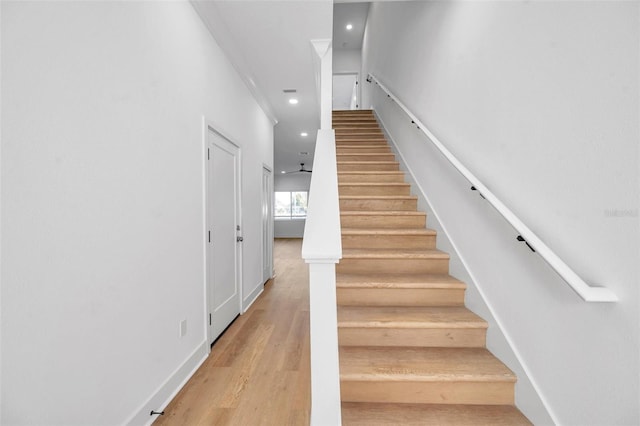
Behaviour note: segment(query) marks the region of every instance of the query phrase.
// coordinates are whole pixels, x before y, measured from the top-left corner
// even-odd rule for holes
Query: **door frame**
[[[214,132],[236,147],[238,151],[236,173],[237,187],[236,224],[240,227],[240,231],[236,231],[238,236],[242,235],[244,228],[242,222],[242,150],[240,145],[217,125],[213,122],[203,117],[202,158],[203,170],[202,174],[203,184],[203,234],[204,257],[203,261],[204,265],[204,280],[203,284],[204,288],[204,335],[209,351],[211,350],[211,345],[215,342],[215,338],[211,339],[209,335],[211,329],[209,323],[209,315],[212,311],[211,300],[211,293],[209,285],[209,279],[212,275],[211,266],[209,260],[212,248],[209,242],[209,230],[212,228],[209,220],[209,212],[210,190],[208,182],[209,170],[209,153],[208,148],[210,131]],[[238,311],[242,315],[243,285],[242,266],[243,262],[242,253],[242,244],[236,242],[236,273],[239,297],[238,304]]]
[[[262,167],[262,177],[264,178],[266,170],[269,174],[269,195],[268,206],[269,208],[266,234],[271,243],[270,246],[269,260],[270,264],[268,266],[269,274],[268,278],[264,276],[265,265],[263,265],[263,278],[262,276],[263,284],[273,277],[273,268],[274,264],[273,259],[274,225],[273,212],[274,191],[273,189],[274,185],[273,180],[274,179],[272,167],[269,166],[263,162]],[[264,251],[261,255],[264,263],[265,256]],[[265,237],[265,229],[262,229],[262,236]],[[264,199],[262,199],[262,207],[264,207]],[[264,197],[264,187],[261,195]],[[266,246],[262,243],[262,250]]]
[[[332,82],[333,80],[333,76],[340,75],[355,75],[356,79],[356,87],[357,85],[356,94],[356,109],[354,110],[358,110],[362,109],[361,104],[361,86],[360,82],[361,80],[359,71],[341,71],[339,72],[333,72],[332,75]]]

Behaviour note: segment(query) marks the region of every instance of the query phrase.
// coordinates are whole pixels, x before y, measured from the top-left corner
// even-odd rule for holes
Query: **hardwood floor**
[[[308,425],[310,406],[310,379],[308,267],[301,258],[301,239],[278,239],[275,244],[274,253],[276,277],[268,282],[263,293],[244,315],[240,316],[214,345],[210,356],[165,410],[165,415],[158,418],[153,425]]]

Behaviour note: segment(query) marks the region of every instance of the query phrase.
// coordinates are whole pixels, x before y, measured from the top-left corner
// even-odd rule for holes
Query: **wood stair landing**
[[[526,425],[531,424],[514,405],[515,375],[485,348],[487,323],[464,306],[465,284],[449,275],[449,255],[436,249],[436,231],[426,228],[426,214],[417,210],[417,197],[411,195],[403,173],[371,111],[333,111],[333,122],[335,127],[343,258],[337,266],[338,331],[340,350],[340,370],[343,425],[435,424],[442,425]]]

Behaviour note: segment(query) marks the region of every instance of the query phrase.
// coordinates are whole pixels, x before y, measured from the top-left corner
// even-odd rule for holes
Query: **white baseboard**
[[[242,314],[244,314],[249,308],[257,299],[264,290],[264,284],[258,284],[254,290],[243,300],[243,305]]]
[[[150,416],[150,411],[162,411],[171,401],[207,358],[209,353],[209,344],[204,340],[192,353],[182,365],[177,368],[155,392],[137,409],[135,413],[128,418],[125,424],[131,426],[146,426],[151,424],[157,417],[157,415]]]

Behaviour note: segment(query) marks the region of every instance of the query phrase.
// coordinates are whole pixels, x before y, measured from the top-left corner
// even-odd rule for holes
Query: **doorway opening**
[[[332,106],[334,110],[354,110],[359,109],[360,102],[359,83],[359,73],[337,73],[333,75],[333,104]]]

